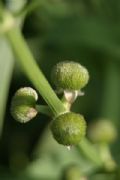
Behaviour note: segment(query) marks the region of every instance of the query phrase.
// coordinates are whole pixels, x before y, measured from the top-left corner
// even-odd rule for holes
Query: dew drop
[[[67,149],[70,151],[71,150],[71,146],[67,146]]]

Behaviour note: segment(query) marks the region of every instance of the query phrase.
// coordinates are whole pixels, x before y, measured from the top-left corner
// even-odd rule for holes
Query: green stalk
[[[51,87],[38,66],[32,54],[29,49],[27,44],[19,29],[16,27],[15,27],[6,32],[6,36],[11,45],[13,50],[17,57],[17,62],[18,60],[21,66],[27,76],[44,99],[50,108],[54,115],[54,116],[58,116],[60,114],[65,112],[66,110],[62,103],[58,98]]]
[[[50,117],[53,116],[52,112],[51,112],[49,107],[45,105],[36,105],[35,108],[38,112],[39,113],[40,113],[50,116]]]
[[[90,143],[92,142],[88,142],[90,141],[86,139],[88,138],[84,138],[78,145],[77,147],[80,152],[81,153],[82,153],[84,157],[85,157],[95,164],[97,167],[101,167],[103,163],[98,151],[97,150],[94,146],[94,145]]]
[[[101,158],[105,167],[105,168],[108,172],[112,172],[116,170],[117,166],[117,165],[113,158],[111,154],[110,149],[108,144],[99,144],[99,149]]]

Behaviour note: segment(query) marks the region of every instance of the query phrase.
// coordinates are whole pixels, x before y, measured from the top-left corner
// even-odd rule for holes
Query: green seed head
[[[75,145],[79,143],[81,139],[85,136],[86,132],[86,121],[85,121],[83,116],[82,115],[71,112],[70,112],[63,114],[59,116],[54,120],[52,121],[51,125],[51,129],[53,136],[56,140],[58,143],[69,146],[70,145]]]
[[[89,75],[87,69],[78,63],[71,61],[64,61],[66,62],[61,62],[59,63],[55,66],[54,66],[51,74],[51,78],[53,82],[56,86],[58,88],[66,90],[78,90],[82,88],[87,84],[89,79]]]
[[[88,134],[91,140],[95,143],[108,143],[108,144],[113,142],[113,140],[114,142],[117,136],[117,132],[116,129],[112,123],[111,121],[105,119],[101,119],[99,120],[95,123],[95,121],[91,126],[89,130]]]
[[[23,87],[25,88],[21,88],[17,91],[12,99],[11,106],[11,113],[14,119],[22,123],[28,122],[28,121],[32,119],[36,116],[37,112],[35,108],[35,105],[38,98],[38,96],[35,90],[29,87]]]

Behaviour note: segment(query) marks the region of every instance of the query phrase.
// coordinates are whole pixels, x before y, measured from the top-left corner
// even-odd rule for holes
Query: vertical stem
[[[51,87],[38,66],[34,58],[29,49],[27,44],[24,39],[19,29],[15,27],[14,27],[6,33],[6,36],[9,41],[11,45],[13,50],[17,57],[17,62],[18,60],[22,68],[28,77],[39,92],[42,96],[46,102],[49,106],[54,115],[55,116],[56,116],[66,111],[66,110],[62,103],[58,98]]]
[[[0,90],[0,137],[2,133],[4,121],[4,119],[6,108],[8,93],[10,85],[13,69],[14,63],[13,57],[8,45],[8,44],[5,38],[4,37],[0,37],[0,75],[1,79]]]

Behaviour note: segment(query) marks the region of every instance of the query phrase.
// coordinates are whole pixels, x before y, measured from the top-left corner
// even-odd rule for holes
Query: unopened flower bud
[[[38,96],[35,90],[29,87],[23,87],[25,88],[21,88],[18,90],[17,91],[12,99],[11,106],[11,113],[14,119],[22,123],[25,123],[32,119],[36,116],[37,112],[36,108],[35,110],[35,105],[38,98]]]
[[[92,124],[89,129],[88,134],[91,140],[96,143],[108,143],[108,144],[113,142],[113,140],[114,142],[117,136],[117,132],[116,129],[114,125],[110,120],[105,119],[101,119],[97,121]]]
[[[66,168],[64,170],[62,176],[62,180],[82,180],[82,177],[81,172],[79,166],[73,164],[71,165],[70,165]]]

